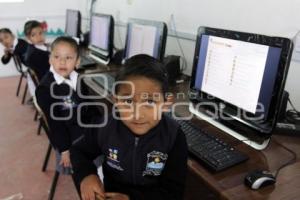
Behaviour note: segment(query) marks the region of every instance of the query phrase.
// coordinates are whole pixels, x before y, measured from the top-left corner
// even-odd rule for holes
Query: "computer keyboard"
[[[101,76],[98,76],[92,77],[93,82],[94,81],[103,88],[107,90],[108,90],[108,92],[112,93],[113,85],[115,81],[115,78],[111,75],[107,73],[101,73]]]
[[[213,171],[217,172],[225,169],[240,163],[247,160],[249,157],[243,153],[242,153],[215,136],[204,130],[199,127],[195,126],[192,122],[185,120],[179,120],[175,119],[179,124],[186,137],[189,152],[193,155],[199,160],[208,168]],[[168,116],[172,116],[169,112]]]
[[[80,65],[80,67],[84,67],[96,65],[97,62],[88,56],[81,56]]]

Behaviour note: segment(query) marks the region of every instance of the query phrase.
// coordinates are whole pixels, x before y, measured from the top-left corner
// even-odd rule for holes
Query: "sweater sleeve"
[[[129,191],[130,200],[170,200],[168,199],[177,200],[182,200],[184,195],[185,184],[187,168],[187,148],[186,139],[184,134],[181,129],[179,129],[174,145],[172,149],[168,155],[168,158],[164,169],[162,173],[159,185],[155,187],[148,188],[144,188],[141,190],[135,190]]]
[[[71,153],[71,161],[73,169],[73,176],[76,181],[76,182],[81,183],[81,182],[86,176],[94,174],[97,175],[97,168],[93,162],[98,156],[102,154],[101,151],[101,147],[99,142],[97,141],[101,140],[101,130],[96,128],[91,128],[84,134],[85,135],[75,142],[73,144],[70,151]],[[92,123],[97,123],[96,121],[100,119],[94,119],[96,120]]]
[[[9,55],[3,55],[1,59],[1,61],[3,64],[7,64],[10,60],[12,56],[12,54],[7,54]]]

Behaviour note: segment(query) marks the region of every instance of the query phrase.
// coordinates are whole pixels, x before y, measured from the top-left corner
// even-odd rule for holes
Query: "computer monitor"
[[[263,35],[204,27],[200,27],[198,31],[190,89],[190,111],[200,117],[205,119],[214,125],[257,149],[262,149],[266,147],[275,125],[281,101],[289,66],[292,49],[292,42],[286,38],[267,36]]]
[[[81,30],[81,16],[80,11],[76,10],[67,9],[66,12],[66,21],[65,30],[65,34],[71,37],[73,37],[80,38]]]
[[[114,29],[114,21],[112,15],[101,14],[97,13],[93,13],[91,17],[90,31],[89,50],[91,51],[90,56],[97,61],[106,64],[108,64],[113,53],[113,49]]]
[[[164,57],[166,43],[167,35],[167,25],[163,22],[146,20],[136,19],[130,19],[127,27],[127,31],[124,60],[125,60],[135,55],[140,54],[146,54],[151,56],[162,61]]]

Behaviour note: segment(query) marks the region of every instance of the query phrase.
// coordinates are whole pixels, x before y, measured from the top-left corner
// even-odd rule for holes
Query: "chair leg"
[[[37,135],[40,135],[41,134],[41,130],[42,126],[41,122],[39,122],[37,133]]]
[[[37,121],[38,115],[38,111],[36,110],[34,118],[34,121]]]
[[[26,84],[23,95],[22,104],[26,103],[25,102],[26,97],[27,93],[28,85],[26,82]]]
[[[52,148],[51,144],[49,144],[46,155],[43,165],[42,170],[42,172],[45,172],[47,167],[48,163]]]
[[[75,176],[74,178],[74,174],[70,175],[72,176],[72,179],[75,187],[78,195],[81,200],[80,187],[80,183],[76,181]]]
[[[53,200],[53,199],[55,192],[57,183],[59,176],[59,172],[57,171],[55,171],[55,175],[54,175],[50,190],[49,196],[48,200]]]
[[[17,89],[16,96],[18,97],[19,96],[20,88],[22,83],[23,77],[25,75],[21,74],[20,77]]]

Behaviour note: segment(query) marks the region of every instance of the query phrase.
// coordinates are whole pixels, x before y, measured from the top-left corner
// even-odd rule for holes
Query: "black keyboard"
[[[93,66],[97,64],[97,62],[88,56],[81,56],[80,65],[80,67],[84,67]]]
[[[102,87],[103,88],[107,90],[108,90],[108,92],[112,93],[113,85],[115,81],[115,79],[112,75],[105,73],[101,73],[101,76],[98,76],[92,77],[92,80]]]
[[[249,157],[245,154],[237,150],[220,139],[204,130],[198,127],[191,122],[186,120],[178,120],[174,119],[180,124],[182,130],[186,136],[188,148],[189,152],[193,155],[199,160],[208,168],[213,171],[217,172],[225,169],[240,163],[247,160]],[[170,116],[170,114],[167,115]]]

